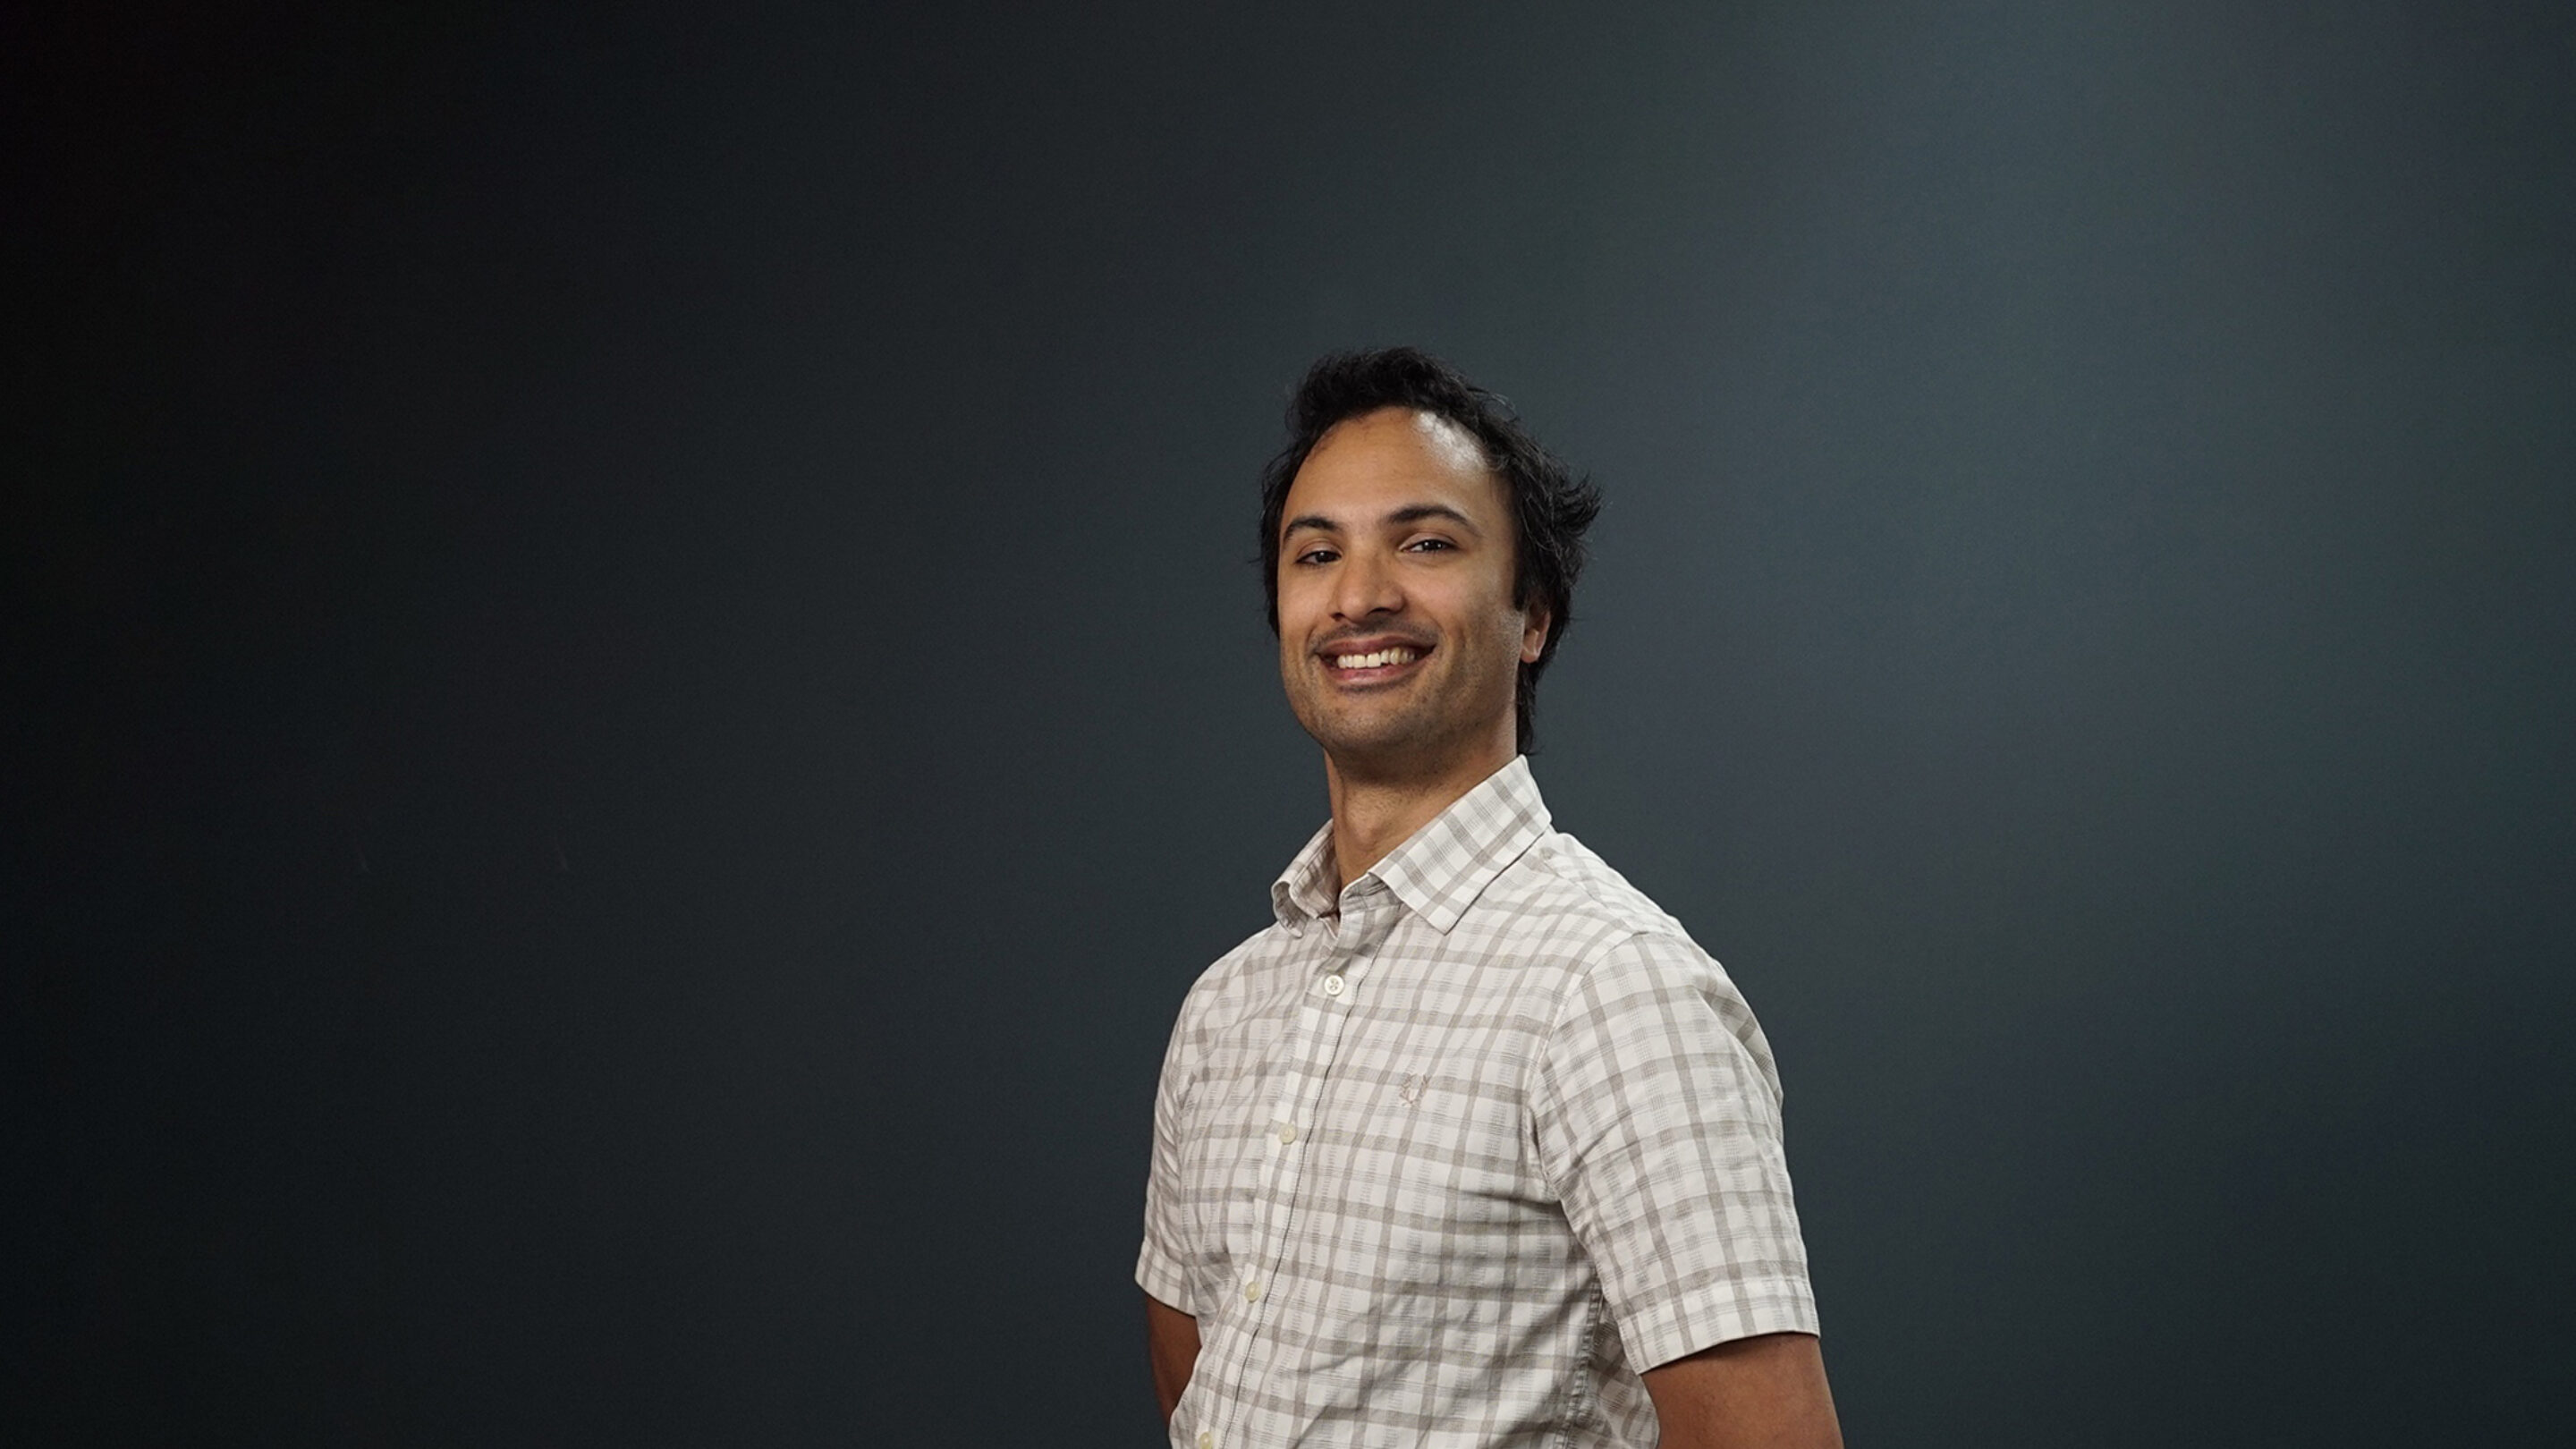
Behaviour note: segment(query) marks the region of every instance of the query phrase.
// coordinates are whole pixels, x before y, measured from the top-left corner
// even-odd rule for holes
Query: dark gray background
[[[1253,478],[1297,370],[1329,346],[1412,340],[1505,392],[1611,499],[1540,725],[1551,806],[1728,962],[1775,1041],[1834,1385],[1855,1444],[2511,1444],[2563,1435],[2576,1342],[2570,702],[2575,702],[2576,26],[2565,6],[2036,4],[1330,7],[487,9],[6,21],[13,394],[5,906],[9,1272],[0,1404],[12,1442],[633,1444],[1152,1443],[1132,1258],[1160,1044],[1194,973],[1265,918],[1264,884],[1323,813],[1317,759],[1278,701],[1252,555]]]

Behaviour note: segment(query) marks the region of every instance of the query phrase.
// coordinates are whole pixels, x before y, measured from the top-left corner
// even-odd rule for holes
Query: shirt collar
[[[1450,805],[1352,884],[1374,877],[1437,931],[1446,934],[1493,880],[1547,831],[1551,820],[1523,756],[1518,756]],[[1282,926],[1301,934],[1306,923],[1335,909],[1329,820],[1303,847],[1270,887],[1274,914]]]

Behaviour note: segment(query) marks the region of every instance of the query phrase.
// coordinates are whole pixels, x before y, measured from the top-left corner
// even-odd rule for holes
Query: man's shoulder
[[[1280,967],[1289,937],[1286,929],[1275,921],[1259,929],[1211,963],[1200,973],[1186,994],[1180,1012],[1184,1026],[1219,1009],[1230,1000],[1240,1000],[1260,990],[1261,981]]]
[[[1588,942],[1593,954],[1635,937],[1669,938],[1685,944],[1691,941],[1680,922],[1574,836],[1552,830],[1495,880],[1478,904],[1479,909],[1552,925],[1552,933]]]
[[[1535,904],[1543,901],[1587,922],[1583,935],[1587,948],[1564,979],[1569,1001],[1580,998],[1593,1002],[1593,1018],[1641,1009],[1657,1014],[1671,1011],[1674,1003],[1695,1002],[1707,1007],[1742,1044],[1777,1102],[1778,1081],[1769,1046],[1745,999],[1725,969],[1675,918],[1595,853],[1568,835],[1549,836],[1545,853],[1533,850],[1527,885]]]

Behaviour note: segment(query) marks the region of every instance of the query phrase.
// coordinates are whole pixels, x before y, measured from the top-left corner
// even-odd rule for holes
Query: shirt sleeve
[[[1778,1084],[1767,1044],[1742,998],[1721,968],[1685,938],[1638,934],[1616,944],[1586,973],[1565,1003],[1542,1055],[1534,1116],[1541,1161],[1581,1245],[1592,1260],[1630,1365],[1641,1371],[1732,1339],[1779,1331],[1816,1332],[1816,1318],[1782,1145]]]
[[[1181,1115],[1190,1072],[1186,1050],[1191,1010],[1186,1004],[1167,1048],[1156,1092],[1151,1155],[1146,1194],[1144,1236],[1136,1271],[1136,1282],[1151,1297],[1193,1316],[1201,1316],[1188,1265],[1197,1260],[1188,1226],[1191,1217],[1183,1183],[1180,1158]]]

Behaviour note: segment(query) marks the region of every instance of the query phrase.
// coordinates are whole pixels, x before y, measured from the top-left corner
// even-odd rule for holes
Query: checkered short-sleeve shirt
[[[1181,1449],[1261,1449],[1287,1445],[1534,1446],[1653,1444],[1657,1430],[1638,1372],[1739,1336],[1817,1327],[1780,1135],[1779,1084],[1767,1042],[1733,983],[1672,919],[1573,838],[1553,831],[1525,761],[1516,758],[1334,897],[1328,825],[1271,887],[1276,922],[1210,967],[1186,999],[1161,1072],[1139,1282],[1147,1293],[1198,1318],[1202,1352],[1170,1426]]]

